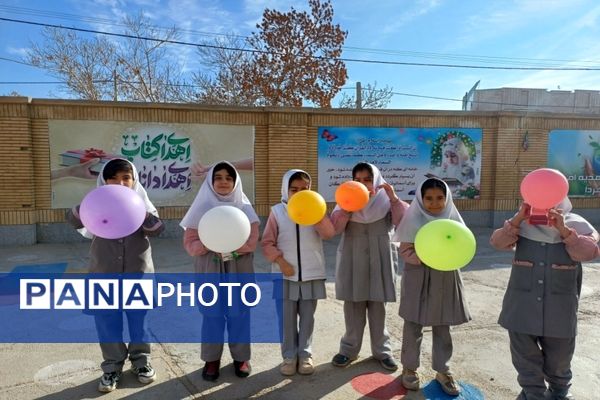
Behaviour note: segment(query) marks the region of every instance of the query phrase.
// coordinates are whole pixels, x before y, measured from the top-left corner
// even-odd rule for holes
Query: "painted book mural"
[[[132,161],[138,170],[140,183],[144,186],[151,200],[158,206],[183,206],[191,204],[209,167],[216,162],[226,160],[233,162],[240,172],[245,193],[253,200],[254,194],[253,156],[254,142],[254,126],[207,125],[197,124],[164,124],[99,121],[68,121],[55,120],[49,122],[52,208],[68,208],[80,202],[87,192],[96,186],[96,179],[104,164],[114,158],[124,158]]]

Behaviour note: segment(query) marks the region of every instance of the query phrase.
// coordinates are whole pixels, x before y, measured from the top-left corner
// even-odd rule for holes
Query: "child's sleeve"
[[[405,211],[409,206],[409,204],[402,200],[398,199],[397,201],[393,202],[390,203],[391,208],[392,222],[394,226],[397,226],[400,222],[403,216]]]
[[[512,225],[509,221],[505,221],[503,227],[496,229],[493,233],[490,239],[490,243],[495,249],[502,250],[512,250],[517,242],[520,229]]]
[[[331,221],[335,229],[335,234],[339,234],[343,232],[351,216],[351,213],[341,209],[333,211],[331,215]]]
[[[165,228],[164,224],[160,218],[148,212],[147,215],[142,225],[142,229],[147,236],[155,237],[159,235],[163,232]]]
[[[267,221],[263,234],[261,244],[263,254],[268,261],[274,262],[278,257],[283,256],[283,252],[278,249],[277,247],[278,227],[276,219],[273,213],[271,212]]]
[[[314,225],[315,230],[319,235],[321,239],[326,240],[331,239],[336,233],[335,228],[330,218],[326,214],[321,221]]]
[[[422,264],[416,253],[414,246],[414,243],[404,243],[404,242],[400,244],[399,253],[403,260],[407,263],[418,265]]]
[[[235,251],[240,254],[253,253],[256,249],[258,243],[259,235],[259,222],[251,223],[251,232],[249,238],[243,246]]]
[[[79,214],[79,205],[77,205],[68,210],[67,211],[65,217],[67,222],[72,225],[75,229],[80,229],[84,227],[84,226],[81,221]]]
[[[209,251],[204,245],[201,241],[198,234],[198,230],[190,228],[186,228],[184,232],[183,241],[183,245],[187,253],[191,256],[198,256],[207,254]]]
[[[568,228],[571,232],[564,240],[566,250],[573,261],[577,261],[581,262],[590,261],[599,256],[600,256],[600,251],[598,247],[598,242],[599,238],[597,232],[590,235],[579,235],[574,229]]]

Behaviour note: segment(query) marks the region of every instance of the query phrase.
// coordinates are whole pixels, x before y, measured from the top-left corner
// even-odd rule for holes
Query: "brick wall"
[[[531,170],[545,166],[547,153],[547,133],[554,129],[589,129],[600,130],[600,117],[567,114],[520,112],[480,112],[413,110],[349,110],[297,108],[253,108],[168,104],[152,104],[113,102],[100,102],[28,99],[19,97],[0,97],[0,225],[12,225],[63,222],[64,210],[51,209],[48,125],[49,120],[77,120],[250,125],[255,126],[255,206],[259,215],[267,216],[271,205],[279,201],[282,173],[291,168],[303,168],[312,175],[317,189],[317,130],[319,126],[482,128],[483,132],[482,155],[481,198],[477,200],[456,200],[457,206],[466,211],[505,211],[517,209],[519,201],[519,184],[522,177]],[[164,219],[181,219],[187,207],[161,207],[159,211]],[[573,198],[574,208],[599,208],[600,198]],[[526,131],[529,135],[529,149],[525,152],[520,145]]]

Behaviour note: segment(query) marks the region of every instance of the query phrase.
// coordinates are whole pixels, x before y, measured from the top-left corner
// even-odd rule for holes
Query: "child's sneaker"
[[[297,359],[295,358],[288,358],[284,359],[280,366],[280,373],[285,376],[291,376],[295,374],[296,373]]]
[[[299,358],[298,372],[303,375],[308,375],[313,374],[315,370],[313,361],[312,357],[308,357],[304,358]]]
[[[116,371],[114,372],[104,373],[100,380],[98,387],[98,391],[103,392],[111,392],[115,390],[118,382],[119,382],[121,375],[121,371]]]
[[[443,391],[447,394],[451,396],[458,396],[460,393],[460,388],[454,379],[450,372],[444,373],[437,372],[436,376],[436,380],[440,383]]]
[[[401,382],[403,387],[409,390],[417,391],[420,387],[420,379],[418,374],[415,370],[411,370],[407,368],[403,368],[401,376]]]
[[[132,365],[132,370],[135,375],[137,375],[138,381],[144,384],[148,384],[156,380],[156,373],[154,369],[153,369],[149,363],[139,368]]]

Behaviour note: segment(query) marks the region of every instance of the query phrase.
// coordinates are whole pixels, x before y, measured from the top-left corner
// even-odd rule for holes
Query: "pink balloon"
[[[531,172],[522,180],[520,188],[521,194],[526,203],[537,209],[548,209],[554,207],[562,201],[567,196],[569,189],[568,179],[558,170],[547,168],[541,168]]]
[[[145,219],[146,213],[146,208],[143,200],[135,191],[125,186],[114,184],[108,184],[97,188],[88,193],[84,198],[80,206],[80,217],[83,224],[88,230],[96,236],[107,239],[115,239],[125,237],[137,231],[140,227]]]

